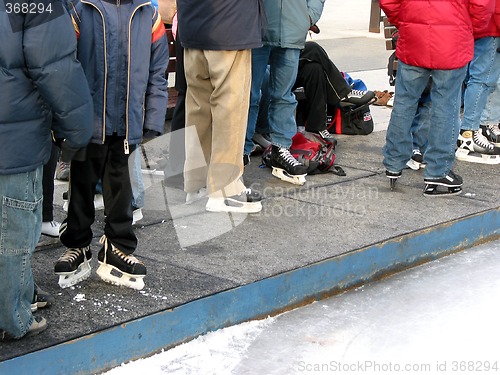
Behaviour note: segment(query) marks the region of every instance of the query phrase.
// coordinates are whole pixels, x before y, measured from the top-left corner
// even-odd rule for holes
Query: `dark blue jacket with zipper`
[[[149,0],[77,0],[68,4],[78,38],[78,57],[84,69],[90,88],[94,105],[94,129],[92,143],[104,143],[106,137],[114,133],[125,138],[125,150],[127,144],[140,144],[144,130],[152,130],[163,135],[168,98],[165,73],[169,57],[165,29],[157,10]]]

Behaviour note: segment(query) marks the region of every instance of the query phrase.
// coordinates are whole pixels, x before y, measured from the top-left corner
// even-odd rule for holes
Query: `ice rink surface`
[[[143,373],[158,374],[276,375],[300,374],[449,374],[500,373],[500,351],[498,345],[500,334],[500,239],[411,269],[387,278],[289,312],[262,320],[245,323],[213,332],[149,358],[121,366],[106,374],[119,375]]]

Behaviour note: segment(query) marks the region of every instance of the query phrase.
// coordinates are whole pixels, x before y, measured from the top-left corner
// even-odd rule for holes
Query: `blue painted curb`
[[[91,374],[115,367],[125,362],[147,356],[159,351],[163,348],[175,345],[204,333],[252,319],[266,316],[300,304],[374,279],[380,276],[449,254],[480,242],[500,238],[500,212],[499,208],[427,228],[375,244],[332,258],[243,286],[190,302],[170,310],[164,311],[77,339],[42,350],[11,359],[0,363],[0,374]]]

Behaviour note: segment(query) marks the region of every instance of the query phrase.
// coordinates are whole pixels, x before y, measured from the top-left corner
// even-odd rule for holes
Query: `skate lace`
[[[284,161],[292,166],[296,166],[301,164],[293,157],[288,149],[284,148],[280,148],[279,152],[281,157],[285,160]]]
[[[65,251],[65,253],[60,257],[60,261],[65,261],[72,262],[76,260],[84,250],[83,248],[70,248]]]
[[[479,131],[475,131],[473,137],[474,142],[478,145],[484,148],[491,150],[493,150],[494,146],[493,144],[489,142],[485,136]]]
[[[491,124],[487,125],[488,129],[494,134],[497,136],[500,136],[500,127],[497,125],[496,125]]]
[[[350,97],[359,97],[359,98],[363,97],[366,93],[366,91],[359,90],[355,90],[353,89],[349,94]]]
[[[111,251],[123,261],[129,265],[139,264],[143,264],[144,263],[140,261],[132,255],[127,255],[125,254],[120,250],[112,244],[111,245]],[[106,264],[106,258],[108,247],[108,242],[105,235],[103,235],[100,240],[99,242],[104,245],[104,261]]]
[[[333,137],[329,131],[325,129],[326,130],[323,130],[319,131],[319,135],[320,134],[322,138],[331,138]]]

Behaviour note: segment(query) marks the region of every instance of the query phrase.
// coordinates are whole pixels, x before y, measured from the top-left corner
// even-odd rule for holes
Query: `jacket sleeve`
[[[397,28],[399,28],[399,16],[398,18],[400,8],[401,6],[401,1],[399,0],[380,0],[380,6],[381,8],[384,12],[387,17],[389,22]]]
[[[496,0],[495,5],[495,10],[493,15],[493,19],[496,26],[500,34],[500,0]]]
[[[69,146],[76,148],[85,147],[92,134],[93,110],[92,101],[89,88],[82,68],[76,57],[76,40],[75,33],[68,14],[61,2],[50,2],[52,9],[52,13],[34,13],[26,15],[23,43],[23,50],[28,73],[33,80],[44,100],[51,109],[54,117],[53,129],[57,137],[65,138]]]
[[[469,5],[469,13],[471,18],[474,35],[479,34],[483,32],[488,29],[488,26],[494,11],[495,7],[496,0],[470,0]]]
[[[166,36],[165,27],[156,8],[152,20],[152,29],[151,52],[149,73],[148,86],[146,94],[144,130],[153,130],[163,135],[164,129],[165,118],[168,102],[168,82],[165,74],[169,59],[168,43]]]
[[[308,0],[307,3],[310,20],[311,25],[316,24],[320,18],[323,11],[324,4],[325,0]]]

